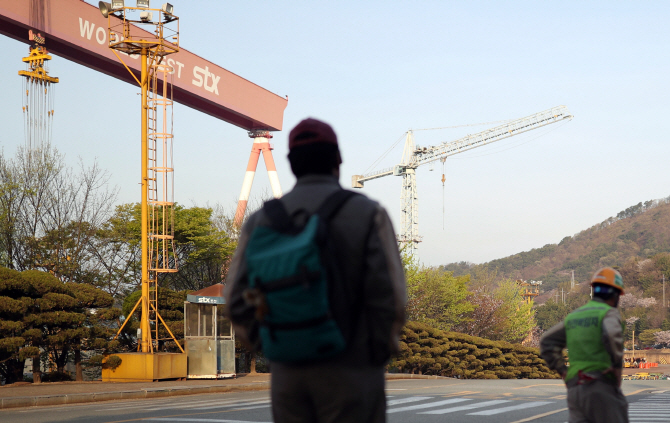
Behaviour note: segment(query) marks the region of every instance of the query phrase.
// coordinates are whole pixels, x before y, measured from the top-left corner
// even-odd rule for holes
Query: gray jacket
[[[403,269],[392,225],[386,211],[377,203],[360,194],[348,200],[331,221],[329,234],[337,247],[337,257],[344,280],[348,283],[348,290],[353,293],[352,304],[330,304],[337,323],[351,320],[352,331],[346,351],[332,361],[349,365],[382,365],[388,358],[389,354],[397,351],[399,335],[405,320],[406,289]],[[257,325],[252,307],[245,303],[241,293],[248,287],[246,262],[244,252],[251,234],[258,225],[268,225],[269,221],[261,209],[249,217],[242,229],[237,250],[233,258],[226,280],[225,296],[229,315],[234,325],[236,336],[255,346],[258,342]],[[317,175],[309,175],[299,178],[293,190],[282,197],[282,202],[291,216],[303,208],[310,215],[315,212],[328,196],[341,188],[335,176]]]

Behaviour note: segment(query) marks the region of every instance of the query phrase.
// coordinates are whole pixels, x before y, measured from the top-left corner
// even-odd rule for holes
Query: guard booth
[[[187,355],[187,373],[189,379],[209,379],[235,377],[235,344],[234,335],[231,323],[225,316],[225,301],[223,297],[223,284],[216,284],[188,295],[184,307],[185,323],[184,321],[185,348]]]

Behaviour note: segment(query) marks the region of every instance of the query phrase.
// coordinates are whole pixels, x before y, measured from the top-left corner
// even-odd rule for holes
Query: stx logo
[[[192,80],[193,85],[200,87],[204,87],[208,92],[212,92],[218,95],[218,83],[221,77],[215,75],[209,71],[207,65],[204,69],[200,67],[195,66],[193,70],[193,74],[195,79]],[[211,81],[211,85],[208,85],[208,81]]]

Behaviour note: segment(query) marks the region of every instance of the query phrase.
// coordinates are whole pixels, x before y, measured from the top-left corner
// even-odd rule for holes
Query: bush
[[[540,357],[538,349],[525,347],[501,341],[494,341],[454,332],[445,332],[417,322],[409,322],[404,328],[401,337],[399,356],[392,360],[388,367],[415,374],[427,374],[452,377],[479,379],[504,379],[517,378],[550,379],[559,377],[557,373],[551,371]]]
[[[53,371],[55,372],[46,373],[42,374],[41,379],[42,382],[55,382],[72,381],[71,375],[67,374],[69,373]]]

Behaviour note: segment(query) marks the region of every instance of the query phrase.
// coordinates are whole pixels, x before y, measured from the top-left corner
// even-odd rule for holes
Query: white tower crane
[[[390,175],[403,176],[401,196],[401,215],[400,232],[398,236],[399,242],[409,245],[413,253],[417,246],[421,239],[418,232],[418,197],[416,179],[416,170],[419,166],[439,160],[443,160],[450,156],[460,153],[544,126],[564,120],[571,120],[572,116],[566,106],[558,106],[548,110],[506,123],[473,135],[468,135],[460,139],[430,147],[416,148],[414,142],[413,133],[410,129],[407,134],[401,163],[393,167],[373,172],[363,175],[352,175],[352,188],[363,188],[365,182]]]

